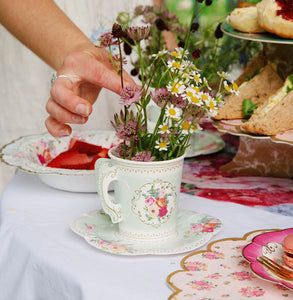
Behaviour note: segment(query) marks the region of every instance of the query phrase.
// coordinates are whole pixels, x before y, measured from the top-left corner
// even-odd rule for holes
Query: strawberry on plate
[[[53,159],[47,164],[47,167],[58,168],[70,169],[89,170],[94,170],[95,163],[97,159],[102,158],[109,158],[108,153],[109,149],[101,146],[92,144],[73,138],[70,141],[68,150],[61,153]]]

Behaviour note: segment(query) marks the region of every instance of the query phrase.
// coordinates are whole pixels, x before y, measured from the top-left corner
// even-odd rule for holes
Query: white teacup
[[[101,199],[104,211],[110,216],[112,223],[119,223],[119,230],[118,234],[127,239],[146,241],[159,240],[175,237],[177,232],[176,228],[178,204],[184,156],[172,160],[151,162],[140,162],[123,159],[115,156],[115,148],[112,148],[109,152],[110,159],[98,159],[95,166],[98,186],[98,193]],[[108,192],[108,187],[114,180],[114,198]]]

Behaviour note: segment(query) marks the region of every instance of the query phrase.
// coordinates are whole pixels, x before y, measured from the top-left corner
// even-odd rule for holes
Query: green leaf
[[[254,110],[258,107],[257,102],[256,104],[252,104],[254,103],[249,99],[244,99],[242,104],[242,108],[243,116],[245,117],[249,117],[253,114]]]
[[[287,86],[287,91],[286,89],[287,95],[292,89],[293,91],[293,74],[292,74],[288,76],[288,78],[291,84],[291,86]]]

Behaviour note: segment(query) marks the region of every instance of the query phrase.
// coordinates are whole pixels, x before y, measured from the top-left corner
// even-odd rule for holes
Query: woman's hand
[[[69,135],[72,130],[68,124],[84,124],[92,111],[92,105],[96,100],[102,88],[106,88],[118,94],[121,94],[121,77],[117,74],[112,65],[109,53],[103,48],[96,47],[92,44],[86,44],[73,51],[66,57],[62,66],[57,72],[57,76],[66,75],[58,78],[54,81],[51,90],[51,96],[46,105],[46,110],[50,115],[45,122],[47,129],[52,136],[59,137]],[[123,74],[124,86],[135,83],[125,71]]]

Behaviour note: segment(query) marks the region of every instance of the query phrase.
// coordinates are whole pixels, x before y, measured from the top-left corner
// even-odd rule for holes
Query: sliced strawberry
[[[108,153],[109,149],[107,148],[102,148],[100,152],[98,152],[98,155],[103,158],[109,158]]]
[[[74,150],[75,150],[81,153],[85,153],[89,155],[94,155],[98,153],[102,150],[102,147],[100,146],[88,143],[74,138],[73,138],[70,140],[69,149]]]
[[[91,163],[91,159],[89,158],[87,154],[83,153],[78,153],[74,155],[73,156],[64,158],[60,163],[61,168],[72,169],[88,169]]]
[[[79,152],[74,150],[68,150],[66,151],[61,153],[53,159],[47,164],[47,167],[57,168],[61,168],[60,162],[61,163],[64,159],[68,158],[71,158],[75,156],[77,154],[79,154]]]
[[[91,163],[88,169],[90,170],[94,170],[95,168],[95,163],[99,158],[103,158],[98,154],[96,155],[92,158],[92,159]]]

